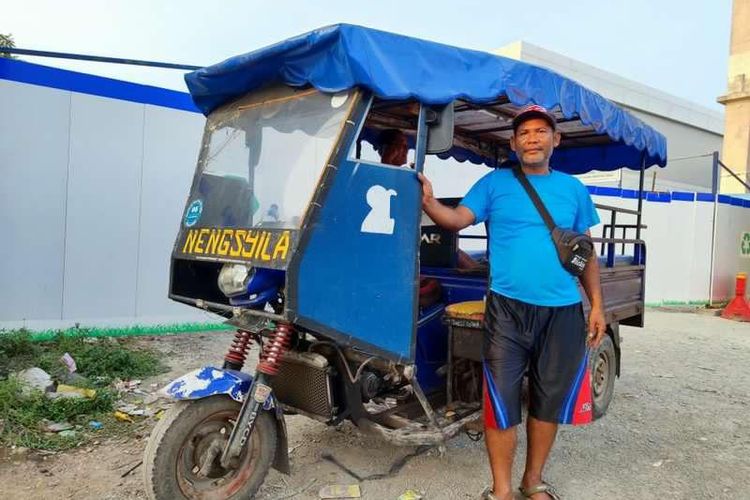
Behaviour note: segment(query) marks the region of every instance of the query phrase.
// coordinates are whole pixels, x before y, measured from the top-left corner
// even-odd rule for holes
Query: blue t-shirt
[[[549,231],[525,190],[510,169],[496,169],[476,182],[461,202],[475,215],[475,223],[489,222],[490,287],[492,291],[526,303],[543,306],[562,306],[574,304],[581,301],[576,279],[562,267]],[[552,170],[548,175],[527,175],[528,179],[535,188],[558,227],[583,233],[600,221],[590,196],[585,186],[575,177]]]

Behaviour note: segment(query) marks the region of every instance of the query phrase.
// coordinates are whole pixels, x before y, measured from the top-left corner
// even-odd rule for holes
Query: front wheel
[[[149,439],[144,456],[145,485],[149,498],[157,500],[194,499],[252,499],[263,482],[272,464],[276,449],[276,425],[268,411],[263,411],[258,415],[252,435],[236,462],[236,467],[226,469],[221,466],[220,457],[237,418],[241,405],[226,396],[215,396],[204,399],[177,402],[156,425]]]
[[[598,419],[604,415],[613,397],[616,374],[616,354],[613,341],[609,335],[605,335],[602,341],[596,350],[592,352],[591,373],[593,404],[593,418]]]

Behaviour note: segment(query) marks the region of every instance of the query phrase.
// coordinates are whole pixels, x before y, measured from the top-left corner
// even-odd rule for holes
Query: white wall
[[[713,299],[717,301],[725,300],[734,296],[735,279],[737,272],[744,272],[750,274],[750,259],[740,257],[740,237],[743,232],[750,232],[750,208],[733,206],[727,204],[719,203],[717,209],[716,243],[714,249],[715,254],[714,261],[715,271],[713,279]]]
[[[204,121],[202,114],[5,80],[0,80],[0,237],[0,329],[25,326],[34,329],[67,327],[79,323],[85,326],[117,326],[212,321],[217,318],[167,299],[169,258],[196,163]]]

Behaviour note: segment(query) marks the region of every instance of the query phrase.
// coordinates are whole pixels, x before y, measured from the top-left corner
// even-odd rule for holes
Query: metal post
[[[38,57],[56,58],[118,64],[153,67],[160,68],[182,70],[194,70],[201,69],[201,66],[180,64],[141,60],[110,57],[88,55],[47,51],[5,47],[0,47],[0,52]]]
[[[718,196],[720,188],[720,173],[721,169],[719,157],[719,152],[715,151],[712,155],[712,187],[713,205],[712,230],[710,256],[709,287],[709,294],[708,301],[709,305],[713,304],[713,297],[715,266],[715,251],[717,227],[718,203]]]
[[[426,117],[427,109],[425,105],[421,103],[419,110],[417,130],[417,135],[415,149],[415,171],[419,173],[423,172],[426,153],[427,144],[428,126],[426,122]]]
[[[644,152],[642,157],[639,181],[638,204],[637,210],[636,231],[636,239],[641,240],[641,234],[643,199],[643,193],[646,164],[646,156]],[[636,264],[642,264],[642,250],[639,244],[635,244],[634,253],[634,259]]]
[[[717,196],[719,189],[720,172],[719,157],[719,152],[715,150],[712,154],[712,193]]]

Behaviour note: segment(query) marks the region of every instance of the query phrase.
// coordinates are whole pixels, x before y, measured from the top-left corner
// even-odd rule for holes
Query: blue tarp
[[[319,29],[187,74],[186,82],[195,104],[206,115],[218,107],[247,93],[273,82],[282,82],[291,86],[312,86],[324,92],[336,92],[359,86],[367,88],[383,99],[403,100],[412,98],[427,104],[446,104],[459,99],[478,104],[493,102],[503,95],[518,106],[533,102],[550,109],[558,106],[566,118],[580,117],[581,122],[610,137],[615,143],[555,150],[551,165],[572,174],[594,170],[612,170],[625,167],[639,170],[643,157],[648,165],[666,166],[667,150],[664,136],[607,99],[575,82],[552,71],[514,60],[483,52],[459,48],[357,26],[341,24]],[[465,150],[448,152],[456,160],[492,164],[494,159],[481,157]]]

